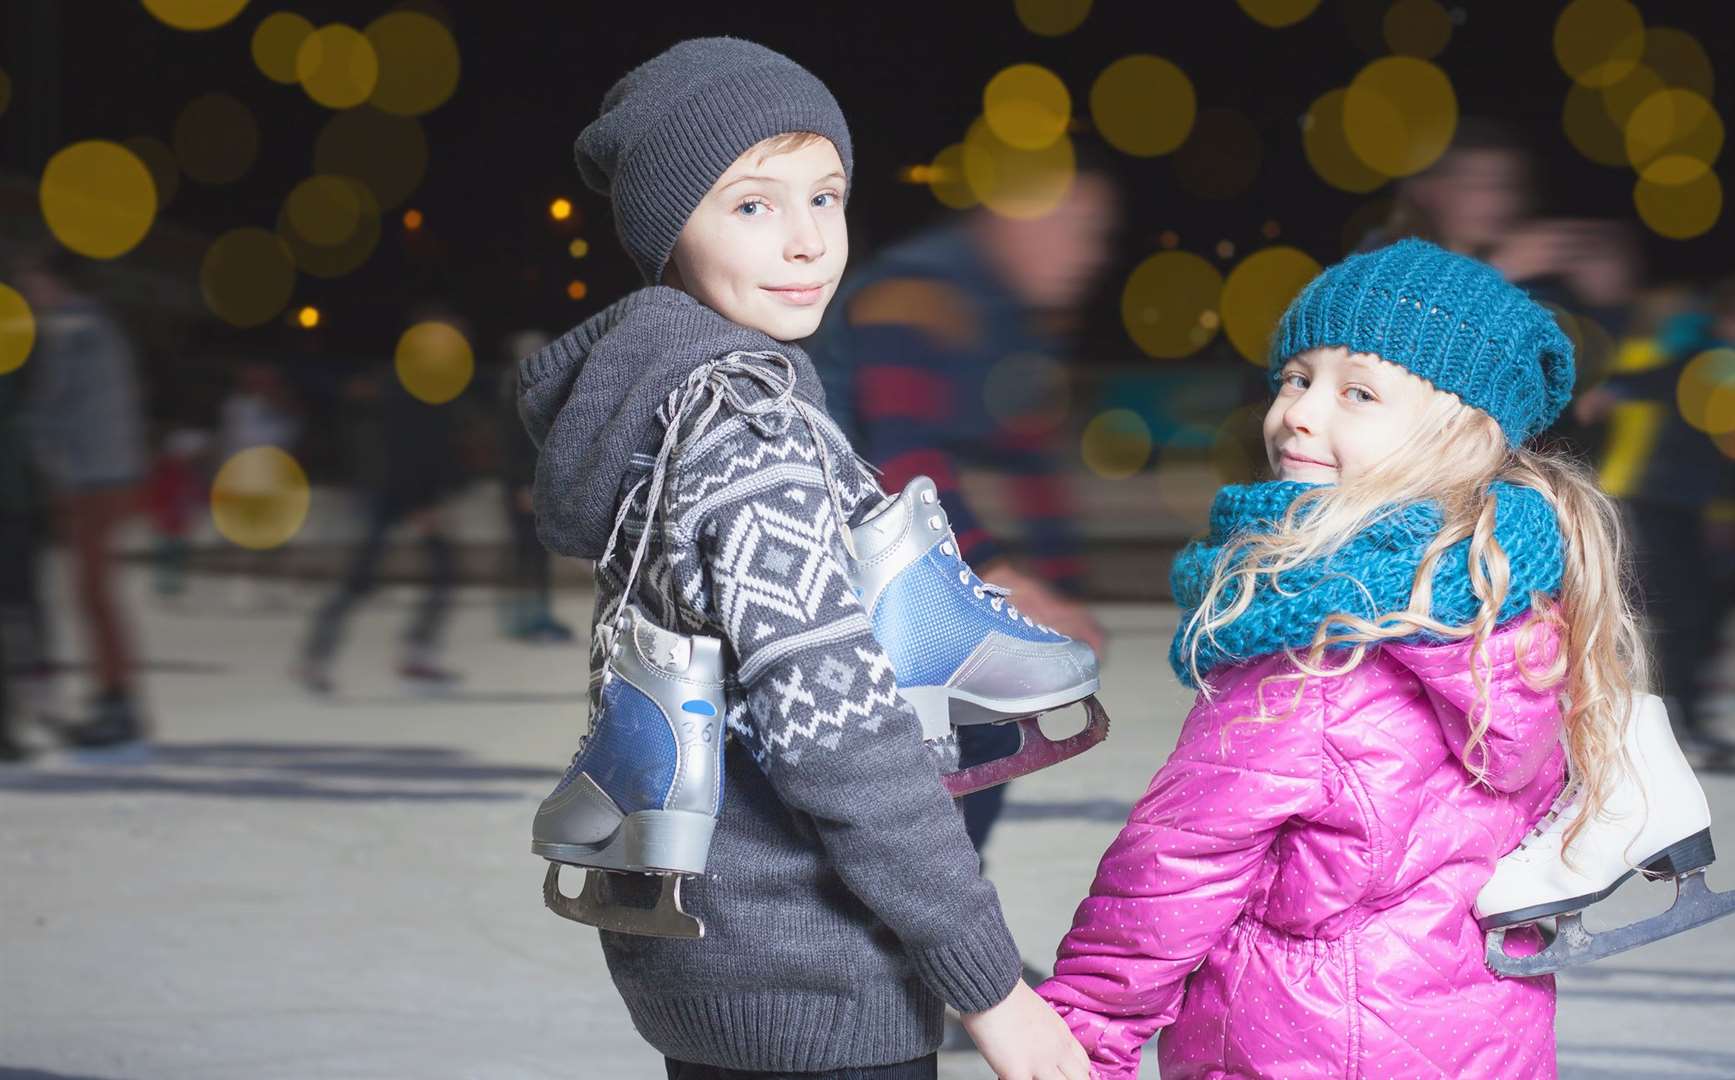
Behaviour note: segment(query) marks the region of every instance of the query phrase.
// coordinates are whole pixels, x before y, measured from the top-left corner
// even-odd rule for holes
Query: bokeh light
[[[123,140],[122,145],[132,152],[149,169],[156,191],[157,205],[159,212],[171,202],[180,188],[180,170],[173,150],[159,139],[149,136],[136,136]]]
[[[956,210],[966,210],[978,205],[978,201],[965,177],[964,168],[964,148],[961,142],[944,147],[935,157],[928,168],[927,183],[936,200],[946,207]]]
[[[1265,402],[1238,407],[1219,425],[1213,436],[1210,449],[1210,462],[1219,482],[1223,484],[1243,484],[1255,481],[1269,472],[1263,437],[1263,421],[1269,406]]]
[[[245,7],[249,0],[143,0],[143,6],[160,21],[174,28],[189,31],[201,31],[217,28],[233,20]]]
[[[314,31],[303,40],[296,53],[296,75],[305,91],[315,102],[332,109],[347,109],[366,102],[376,89],[379,75],[379,62],[369,39],[360,31],[345,24],[330,24]]]
[[[348,176],[323,174],[299,183],[286,200],[277,224],[277,233],[288,245],[297,267],[314,276],[332,278],[343,276],[361,267],[376,249],[381,233],[381,210],[369,187]]]
[[[1146,354],[1158,358],[1184,357],[1207,345],[1218,329],[1205,324],[1217,313],[1223,286],[1222,274],[1210,263],[1193,252],[1163,251],[1144,259],[1131,273],[1123,290],[1121,307],[1123,323],[1134,343]]]
[[[1039,35],[1052,37],[1064,35],[1076,29],[1088,15],[1092,6],[1092,0],[1014,0],[1015,14],[1028,31]]]
[[[400,382],[410,394],[427,404],[439,405],[458,397],[469,384],[474,372],[473,352],[462,332],[450,324],[437,321],[425,321],[409,327],[400,338],[395,351],[395,369]]]
[[[134,153],[119,144],[101,140],[88,140],[65,147],[51,158],[44,169],[39,188],[40,205],[45,222],[58,241],[71,250],[92,258],[113,259],[133,249],[149,232],[158,209],[155,186],[148,168]]]
[[[1344,129],[1344,102],[1347,90],[1340,88],[1329,91],[1314,101],[1303,121],[1303,148],[1308,161],[1316,173],[1329,184],[1341,190],[1359,194],[1374,190],[1387,182],[1388,177],[1370,167],[1359,158],[1351,147]]]
[[[1643,100],[1664,87],[1660,79],[1649,67],[1638,66],[1625,78],[1612,86],[1599,88],[1574,83],[1568,91],[1562,115],[1562,125],[1572,145],[1588,159],[1599,164],[1616,167],[1628,166],[1625,126],[1627,119]]]
[[[1033,437],[1047,435],[1064,424],[1069,409],[1071,388],[1065,368],[1052,357],[1033,353],[1013,353],[996,362],[984,384],[984,403],[989,413],[1005,430],[1021,436]]]
[[[321,313],[317,307],[309,305],[301,308],[296,315],[297,325],[304,329],[316,329],[321,323]]]
[[[1199,113],[1189,137],[1174,153],[1171,159],[1177,183],[1187,192],[1201,198],[1228,199],[1242,195],[1251,187],[1261,167],[1264,147],[1260,132],[1251,119],[1239,111],[1228,108],[1211,108]]]
[[[315,142],[314,163],[315,172],[350,176],[368,187],[380,209],[393,209],[403,204],[419,187],[426,175],[429,153],[426,137],[420,122],[414,118],[398,116],[363,107],[336,113],[324,126]]]
[[[574,280],[569,282],[566,289],[566,293],[569,298],[575,301],[582,300],[588,295],[588,287],[585,282],[578,280]]]
[[[1631,113],[1625,128],[1625,148],[1630,163],[1647,180],[1667,186],[1676,186],[1690,182],[1709,169],[1721,152],[1725,135],[1723,123],[1711,104],[1692,90],[1676,88],[1658,91],[1647,98]]]
[[[251,40],[251,53],[257,68],[270,79],[283,85],[294,85],[300,80],[297,71],[297,57],[302,44],[314,31],[314,25],[302,16],[289,12],[276,12],[264,18],[256,28]]]
[[[1713,64],[1703,44],[1689,32],[1669,27],[1647,27],[1644,32],[1643,64],[1663,79],[1667,85],[1691,90],[1708,100],[1714,97],[1715,73]]]
[[[1229,275],[1222,288],[1221,307],[1224,330],[1230,341],[1244,358],[1260,367],[1267,362],[1270,338],[1284,310],[1305,285],[1320,273],[1321,267],[1311,256],[1292,246],[1273,246],[1254,253],[1239,263]]]
[[[1542,302],[1572,343],[1575,369],[1575,392],[1583,391],[1602,382],[1612,372],[1617,353],[1617,346],[1612,336],[1599,320],[1587,315],[1578,315],[1554,303]]]
[[[1065,132],[1071,118],[1071,96],[1062,80],[1048,69],[1036,64],[1024,63],[1008,67],[996,74],[985,87],[983,98],[983,116],[995,136],[1005,144],[1016,149],[1034,151],[1046,148]]]
[[[1703,352],[1694,357],[1683,369],[1677,384],[1677,403],[1683,418],[1692,427],[1714,436],[1735,432],[1735,348],[1721,347]]]
[[[1153,157],[1172,151],[1184,142],[1193,126],[1197,108],[1196,94],[1190,78],[1174,63],[1155,55],[1137,54],[1114,61],[1094,81],[1089,98],[1091,117],[1099,133],[1109,144],[1127,154],[1140,157]]]
[[[1312,14],[1319,5],[1320,0],[1238,0],[1239,7],[1256,21],[1270,28],[1280,28],[1296,24]]]
[[[190,177],[205,184],[218,185],[230,183],[245,175],[257,159],[260,139],[258,126],[250,108],[229,94],[213,93],[194,99],[180,111],[173,133],[173,146],[180,169]]]
[[[378,61],[378,79],[368,100],[381,111],[402,116],[418,116],[434,110],[447,101],[455,91],[460,77],[460,56],[458,47],[448,27],[429,15],[411,11],[393,11],[367,25],[366,36]]]
[[[261,550],[279,547],[293,538],[305,522],[312,497],[305,472],[292,456],[276,446],[261,445],[241,450],[224,463],[215,476],[210,495],[213,521],[218,532],[232,543],[248,549]]]
[[[401,220],[406,230],[411,231],[419,230],[424,223],[424,216],[421,211],[413,208],[405,211]]]
[[[1431,59],[1443,52],[1450,40],[1453,30],[1451,15],[1437,0],[1398,0],[1385,13],[1382,25],[1384,39],[1394,54]]]
[[[1432,165],[1449,146],[1458,122],[1458,102],[1449,79],[1442,70],[1430,62],[1411,57],[1388,57],[1369,64],[1351,82],[1344,99],[1344,132],[1352,150],[1368,167],[1392,177],[1410,176]]]
[[[7,375],[19,369],[28,359],[36,340],[36,322],[28,302],[13,288],[0,283],[0,376]]]
[[[1718,222],[1723,204],[1722,186],[1717,172],[1708,170],[1685,184],[1661,184],[1640,176],[1634,188],[1634,201],[1642,221],[1657,234],[1671,239],[1684,240],[1699,236],[1710,230]]]
[[[1643,56],[1645,34],[1642,17],[1638,9],[1626,0],[1574,0],[1561,11],[1554,28],[1553,43],[1555,56],[1562,69],[1576,82],[1595,87],[1609,86],[1625,77]]]
[[[549,209],[550,217],[556,221],[565,221],[571,217],[573,209],[572,203],[567,199],[563,197],[554,199],[550,204]]]
[[[207,249],[201,265],[200,280],[201,292],[209,309],[225,322],[238,327],[258,326],[276,317],[288,304],[294,289],[296,272],[289,248],[279,236],[259,227],[241,227],[222,234]]]
[[[962,157],[964,177],[973,195],[990,211],[1009,218],[1037,219],[1051,212],[1068,194],[1076,175],[1076,163],[1071,140],[1063,135],[1041,150],[1024,150],[1009,146],[994,135],[984,119],[977,118],[965,136]]]
[[[1111,409],[1098,414],[1085,426],[1081,441],[1082,456],[1085,464],[1093,472],[1106,479],[1122,479],[1137,474],[1150,459],[1153,443],[1149,426],[1139,414],[1129,409]]]
[[[582,238],[574,238],[568,246],[568,251],[572,258],[577,259],[584,259],[588,254],[590,249],[587,241]]]

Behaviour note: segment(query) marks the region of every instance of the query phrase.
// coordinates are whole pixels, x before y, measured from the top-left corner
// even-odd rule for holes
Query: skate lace
[[[938,529],[944,526],[946,539],[939,545],[943,554],[954,559],[960,566],[958,573],[960,584],[969,588],[977,601],[986,601],[995,613],[1004,613],[1014,622],[1022,621],[1025,625],[1049,633],[1054,633],[1048,626],[1033,621],[1028,615],[1021,616],[1016,606],[1007,602],[1013,590],[983,581],[963,558],[954,532],[949,521],[937,504],[937,497],[932,490],[924,490],[921,497],[923,502],[934,507],[934,511],[929,517],[927,523],[930,529]]]
[[[1579,797],[1582,792],[1582,785],[1576,781],[1568,784],[1556,798],[1548,811],[1519,843],[1516,850],[1520,851],[1528,849],[1550,831],[1552,827]]]

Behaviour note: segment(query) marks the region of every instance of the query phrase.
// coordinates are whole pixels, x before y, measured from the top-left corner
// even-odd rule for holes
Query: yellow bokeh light
[[[34,316],[28,303],[18,291],[0,283],[0,377],[9,374],[19,369],[28,359],[36,340],[36,325]]]
[[[1139,414],[1129,409],[1110,409],[1094,417],[1085,427],[1081,441],[1083,461],[1093,472],[1106,479],[1121,479],[1137,474],[1150,459],[1153,443],[1149,427]]]
[[[1385,14],[1382,26],[1385,40],[1395,54],[1430,59],[1445,50],[1453,31],[1451,16],[1437,0],[1397,0]]]
[[[936,199],[943,205],[954,210],[967,210],[979,204],[965,177],[964,166],[964,148],[961,142],[944,147],[934,158],[926,173],[928,186]]]
[[[1667,27],[1646,27],[1645,32],[1643,64],[1666,80],[1667,85],[1691,90],[1708,100],[1714,97],[1715,75],[1713,64],[1703,44],[1687,31]]]
[[[306,520],[311,494],[306,474],[293,457],[276,446],[262,445],[241,450],[223,464],[213,481],[210,498],[213,520],[216,530],[233,544],[260,551],[281,546],[294,537]]]
[[[233,182],[245,174],[258,158],[259,129],[251,111],[239,100],[228,94],[215,93],[200,97],[187,104],[179,114],[173,134],[173,147],[181,169],[189,176],[203,183],[217,185]]]
[[[576,301],[584,299],[588,294],[588,286],[582,281],[578,280],[574,280],[568,283],[566,292],[569,298]]]
[[[314,163],[315,172],[352,177],[368,187],[381,209],[390,209],[402,205],[419,187],[426,174],[429,153],[425,134],[418,119],[384,113],[366,106],[337,113],[324,126],[315,142]]]
[[[1273,246],[1250,255],[1234,268],[1222,287],[1221,307],[1225,332],[1231,342],[1244,358],[1261,367],[1267,363],[1270,338],[1283,312],[1290,302],[1321,270],[1320,265],[1302,250],[1288,246]]]
[[[1677,88],[1658,91],[1644,100],[1628,118],[1625,129],[1625,148],[1629,161],[1647,180],[1668,186],[1677,186],[1694,180],[1714,163],[1721,151],[1725,135],[1722,121],[1711,104],[1692,90]]]
[[[1155,55],[1139,54],[1122,58],[1109,65],[1094,81],[1089,98],[1091,117],[1099,133],[1111,145],[1132,156],[1151,157],[1170,152],[1183,143],[1193,127],[1197,106],[1196,93],[1188,76],[1174,63]]]
[[[309,305],[301,308],[297,313],[296,320],[298,325],[305,329],[313,329],[318,327],[321,321],[321,313],[317,307]]]
[[[1254,20],[1270,28],[1281,28],[1295,24],[1310,16],[1319,5],[1320,0],[1238,0],[1239,6]]]
[[[318,277],[332,278],[346,275],[364,264],[377,247],[381,233],[380,208],[369,187],[347,176],[322,175],[301,183],[292,192],[279,215],[277,232],[288,245],[297,267]]]
[[[256,227],[241,227],[220,235],[208,248],[201,264],[200,285],[207,307],[220,318],[237,327],[258,326],[276,317],[287,305],[293,292],[296,274],[290,251],[282,239],[269,231]]]
[[[1387,182],[1388,177],[1371,168],[1359,158],[1351,147],[1344,129],[1344,102],[1347,92],[1342,88],[1329,91],[1312,104],[1303,122],[1303,144],[1305,155],[1316,173],[1329,184],[1344,191],[1361,194],[1374,190]]]
[[[136,136],[123,140],[122,145],[135,154],[149,171],[156,189],[157,204],[159,212],[172,201],[179,188],[180,172],[174,152],[161,140],[148,136]]]
[[[1130,274],[1122,294],[1121,310],[1124,327],[1136,345],[1148,355],[1159,358],[1176,358],[1189,355],[1208,344],[1217,331],[1204,325],[1204,313],[1218,310],[1223,286],[1222,276],[1212,264],[1194,253],[1167,250],[1146,258]]]
[[[296,64],[299,51],[303,43],[314,31],[314,25],[302,16],[289,12],[276,12],[264,18],[256,28],[251,40],[251,52],[256,66],[270,79],[281,84],[292,85],[299,81]]]
[[[1720,216],[1723,202],[1722,186],[1716,171],[1704,170],[1697,178],[1678,185],[1666,185],[1641,177],[1635,185],[1634,202],[1641,218],[1647,226],[1660,235],[1672,239],[1689,239],[1703,234],[1715,225]]]
[[[1625,119],[1639,101],[1626,102],[1628,91],[1639,86],[1648,85],[1645,96],[1662,88],[1661,82],[1648,68],[1638,67],[1615,87],[1595,88],[1576,83],[1569,88],[1562,114],[1562,126],[1574,147],[1589,160],[1606,166],[1623,167],[1628,164],[1624,127]]]
[[[1213,436],[1210,451],[1210,462],[1221,484],[1242,484],[1255,481],[1268,471],[1262,426],[1268,406],[1263,402],[1238,407],[1218,426]]]
[[[367,101],[375,90],[379,74],[379,63],[371,42],[363,33],[346,24],[331,24],[315,30],[304,39],[297,51],[295,68],[298,81],[315,102],[333,109],[347,109]]]
[[[963,144],[962,160],[964,177],[973,195],[990,211],[1006,217],[1027,220],[1043,217],[1057,207],[1070,191],[1076,175],[1076,163],[1071,140],[1063,135],[1041,150],[1027,151],[1008,146],[994,135],[984,120],[979,118],[970,127]]]
[[[448,323],[427,321],[411,326],[400,338],[395,351],[395,369],[400,382],[411,395],[429,405],[439,405],[457,398],[469,384],[474,372],[474,361],[471,346],[460,331]]]
[[[77,253],[94,258],[113,259],[131,250],[148,234],[158,209],[155,185],[147,166],[133,153],[119,144],[96,139],[73,144],[56,153],[45,166],[38,193],[44,220],[59,242]]]
[[[1027,30],[1038,35],[1051,37],[1064,35],[1077,28],[1089,14],[1093,0],[1014,0],[1015,13]]]
[[[1556,21],[1553,34],[1554,53],[1559,65],[1574,81],[1593,87],[1608,86],[1624,78],[1641,59],[1645,51],[1643,18],[1637,8],[1626,0],[1573,0],[1561,12]]]
[[[1677,384],[1677,403],[1684,420],[1694,428],[1715,436],[1735,432],[1735,348],[1721,347],[1703,352],[1696,356],[1683,368]]]
[[[1368,167],[1392,177],[1408,176],[1427,168],[1441,156],[1450,144],[1457,125],[1459,105],[1449,79],[1442,70],[1430,62],[1411,57],[1389,57],[1369,63],[1350,84],[1344,99],[1344,132],[1352,150]]]
[[[385,112],[405,116],[420,116],[444,104],[456,90],[460,74],[459,48],[447,27],[429,15],[410,11],[393,11],[369,23],[365,33],[378,59],[379,75],[369,103]]]
[[[413,208],[405,211],[402,219],[405,229],[411,231],[419,230],[424,223],[424,215],[418,210]]]
[[[584,238],[574,238],[568,246],[569,254],[575,259],[583,259],[589,254],[589,244]]]
[[[566,221],[572,216],[573,206],[569,199],[562,197],[554,199],[550,204],[549,209],[550,218],[557,221]]]
[[[177,29],[195,31],[214,29],[230,22],[245,8],[248,0],[143,0],[143,6],[160,21]]]
[[[1039,65],[1025,63],[1011,66],[997,73],[985,87],[983,115],[989,127],[1002,142],[1017,149],[1040,150],[1050,145],[1064,133],[1071,118],[1071,97],[1064,83],[1052,71]]]

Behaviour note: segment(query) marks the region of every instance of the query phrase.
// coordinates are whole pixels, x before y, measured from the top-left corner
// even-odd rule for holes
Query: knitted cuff
[[[1022,957],[1002,917],[995,911],[987,914],[942,945],[926,949],[912,949],[910,954],[918,974],[948,1005],[962,1013],[980,1012],[1002,1002],[1011,992],[1022,973]]]

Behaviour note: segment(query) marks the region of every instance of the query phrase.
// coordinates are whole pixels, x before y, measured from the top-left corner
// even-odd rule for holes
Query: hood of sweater
[[[823,409],[824,395],[811,361],[799,347],[735,323],[681,290],[654,285],[632,293],[589,318],[519,364],[518,412],[538,450],[534,489],[538,536],[547,548],[560,554],[591,559],[601,557],[634,454],[654,452],[662,431],[658,411],[697,366],[735,352],[775,352],[788,358],[796,375],[796,395]]]

